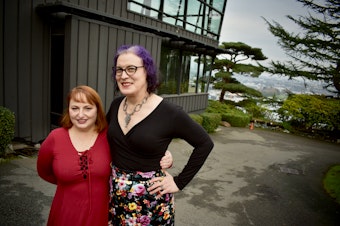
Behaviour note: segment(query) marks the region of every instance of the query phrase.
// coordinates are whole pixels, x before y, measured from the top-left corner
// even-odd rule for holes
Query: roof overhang
[[[228,53],[227,50],[217,47],[203,43],[184,37],[180,36],[179,34],[164,30],[161,30],[146,24],[140,24],[128,19],[119,17],[113,15],[72,4],[67,2],[61,1],[57,1],[54,3],[49,3],[38,5],[36,8],[37,13],[42,16],[47,16],[60,15],[60,13],[79,16],[86,18],[104,22],[120,26],[126,27],[140,31],[147,32],[163,37],[171,45],[174,43],[179,48],[186,50],[197,51],[197,52],[206,54],[211,56],[215,56],[219,54]]]

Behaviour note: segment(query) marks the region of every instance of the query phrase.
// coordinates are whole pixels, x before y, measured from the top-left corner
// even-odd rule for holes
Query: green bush
[[[333,165],[328,171],[323,179],[323,184],[324,188],[331,197],[339,204],[340,204],[340,165]]]
[[[255,104],[249,104],[244,107],[248,113],[252,115],[252,118],[257,118],[264,119],[266,115],[267,110],[264,108]]]
[[[6,149],[11,142],[14,136],[15,128],[15,117],[13,112],[12,112],[8,109],[2,106],[0,106],[0,156],[4,155]]]
[[[210,113],[204,112],[206,113],[202,113],[201,115],[203,119],[202,125],[205,130],[209,133],[213,133],[217,129],[220,124],[221,120],[221,115],[217,113]]]
[[[291,125],[299,129],[304,129],[311,130],[318,127],[318,126],[322,125],[324,129],[331,130],[339,130],[340,126],[340,101],[337,99],[328,99],[323,96],[302,94],[297,95],[293,95],[289,96],[287,100],[285,100],[282,106],[278,111],[281,117],[282,121],[289,121]]]
[[[222,103],[218,101],[215,101],[209,100],[209,102],[208,106],[205,111],[205,112],[212,113],[223,113],[227,112],[235,107],[231,106],[230,106],[226,104]]]
[[[251,117],[248,115],[243,113],[243,112],[232,111],[224,114],[222,114],[222,120],[225,121],[229,122],[231,126],[238,127],[246,127],[250,123]]]
[[[197,114],[189,114],[190,117],[199,124],[202,125],[203,123],[203,117],[201,115]]]
[[[251,119],[251,115],[247,114],[231,105],[228,105],[224,103],[222,103],[218,101],[209,101],[209,105],[206,110],[205,112],[210,113],[216,113],[220,114],[221,120],[226,121],[232,126],[239,127],[244,127],[248,125]]]

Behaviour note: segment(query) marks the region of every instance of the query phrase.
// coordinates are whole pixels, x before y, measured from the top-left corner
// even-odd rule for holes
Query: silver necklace
[[[146,96],[141,103],[140,103],[136,105],[131,113],[128,113],[127,110],[128,105],[127,102],[127,98],[125,98],[123,109],[123,110],[125,113],[125,127],[126,129],[128,125],[131,120],[131,116],[136,112],[140,111],[144,103],[146,103],[146,102],[148,98],[148,96]]]

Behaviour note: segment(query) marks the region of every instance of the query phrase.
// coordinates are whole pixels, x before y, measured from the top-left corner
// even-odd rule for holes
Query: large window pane
[[[171,0],[164,0],[164,10],[163,21],[174,25],[180,26],[182,27],[183,26],[183,22],[185,19],[184,8],[185,10],[185,1]]]
[[[191,56],[190,61],[190,72],[189,85],[188,92],[191,93],[196,93],[197,81],[199,71],[199,57],[197,56]]]
[[[201,58],[201,69],[199,75],[199,80],[198,93],[202,93],[207,92],[207,86],[209,81],[208,80],[210,72],[209,67],[210,69],[209,65],[211,65],[212,61],[212,57],[206,55],[202,57]]]
[[[178,92],[178,88],[180,69],[180,57],[179,50],[174,50],[164,46],[163,45],[161,54],[160,71],[160,80],[161,84],[159,88],[158,89],[158,94],[177,94]]]
[[[192,0],[186,1],[182,0],[128,0],[128,9],[134,12],[155,18],[176,26],[180,26],[189,31],[199,34],[208,36],[214,39],[218,39],[220,30],[221,23],[224,12],[220,12],[224,9],[225,0],[211,0],[206,2],[197,0]]]
[[[200,33],[202,26],[203,28],[203,16],[204,4],[196,0],[191,0],[193,1],[188,1],[187,20],[186,19],[187,22],[186,29],[194,32],[197,33],[202,34]]]
[[[156,18],[158,17],[158,12],[160,9],[160,0],[134,0],[128,2],[128,9],[137,13]]]
[[[218,34],[219,34],[219,30],[221,21],[221,14],[216,11],[209,8],[207,11],[205,27],[205,34],[211,37],[212,38]]]
[[[225,0],[212,0],[212,6],[217,10],[222,13],[224,13],[223,11],[225,2],[227,1]]]

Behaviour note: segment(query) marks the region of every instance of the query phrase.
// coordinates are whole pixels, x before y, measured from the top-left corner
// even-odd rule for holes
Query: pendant
[[[125,126],[126,128],[129,123],[131,119],[131,115],[130,114],[126,114],[125,121]]]

